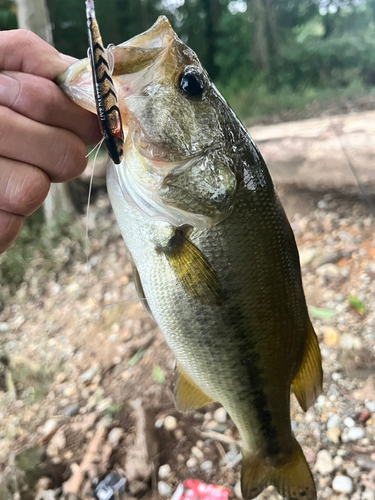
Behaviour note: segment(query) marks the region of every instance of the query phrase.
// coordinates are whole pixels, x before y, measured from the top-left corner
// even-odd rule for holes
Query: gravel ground
[[[90,214],[90,255],[87,261],[77,241],[64,239],[55,250],[53,271],[49,271],[41,256],[35,255],[24,282],[0,314],[1,349],[0,358],[0,498],[49,499],[58,494],[71,498],[90,498],[91,479],[113,470],[128,478],[128,497],[169,498],[181,480],[190,477],[229,487],[231,498],[239,497],[240,457],[237,431],[223,409],[215,404],[188,416],[174,410],[171,388],[174,359],[154,322],[145,313],[136,298],[128,256],[106,199],[101,197]],[[299,246],[306,297],[321,346],[324,372],[324,392],[306,414],[292,401],[292,426],[313,471],[321,499],[375,500],[375,255],[374,222],[362,201],[333,193],[319,194],[287,190],[282,194]],[[281,499],[270,486],[258,499]],[[84,232],[84,217],[77,222],[77,230]],[[144,466],[141,473],[130,466],[140,462]],[[141,458],[133,453],[144,451]]]

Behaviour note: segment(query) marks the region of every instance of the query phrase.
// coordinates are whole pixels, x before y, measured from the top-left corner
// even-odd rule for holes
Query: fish
[[[107,47],[113,61],[112,74],[124,130],[123,161],[118,165],[111,163],[108,169],[107,186],[112,206],[123,237],[133,262],[133,275],[138,293],[147,310],[154,317],[177,360],[173,392],[177,410],[190,412],[214,402],[222,404],[237,427],[242,439],[242,495],[247,500],[254,498],[269,485],[274,485],[280,494],[291,500],[316,500],[314,480],[302,450],[291,429],[290,400],[292,390],[305,412],[322,391],[322,367],[318,340],[308,314],[302,283],[298,252],[292,229],[279,200],[265,162],[249,134],[211,80],[196,55],[175,33],[167,18],[162,15],[149,30],[117,46]],[[62,90],[79,105],[92,112],[96,111],[90,63],[86,58],[71,65],[57,80]]]

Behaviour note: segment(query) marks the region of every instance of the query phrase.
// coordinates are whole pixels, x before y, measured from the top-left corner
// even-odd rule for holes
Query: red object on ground
[[[202,483],[200,480],[187,479],[177,487],[177,488],[171,499],[172,500],[228,500],[229,489],[216,485]]]

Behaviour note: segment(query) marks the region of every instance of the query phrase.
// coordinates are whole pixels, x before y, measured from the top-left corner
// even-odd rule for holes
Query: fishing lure
[[[97,112],[106,147],[109,155],[115,164],[121,163],[123,156],[123,152],[124,136],[120,111],[118,105],[117,97],[114,84],[111,75],[111,69],[108,57],[108,53],[104,47],[101,36],[95,13],[94,0],[85,0],[89,43],[89,56],[91,64],[94,90]]]

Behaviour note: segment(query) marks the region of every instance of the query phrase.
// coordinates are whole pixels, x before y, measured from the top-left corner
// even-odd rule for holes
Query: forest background
[[[319,102],[321,110],[330,102],[372,94],[375,83],[375,0],[96,0],[95,4],[104,42],[118,44],[149,28],[160,14],[166,14],[180,37],[195,50],[214,81],[242,119],[257,117],[276,116],[285,119],[297,117],[310,103]],[[87,53],[86,23],[83,0],[47,0],[52,24],[54,43],[59,51],[81,58]],[[15,3],[9,0],[0,0],[0,29],[17,28]]]

